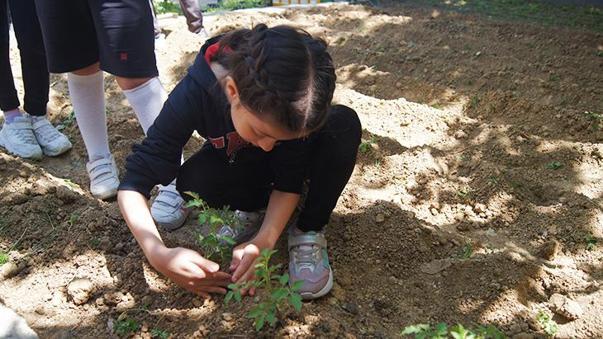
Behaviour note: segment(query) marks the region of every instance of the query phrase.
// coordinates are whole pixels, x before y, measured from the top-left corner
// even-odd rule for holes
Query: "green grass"
[[[161,1],[156,1],[153,3],[156,15],[157,14],[173,13],[182,14],[182,11],[179,5],[168,0],[159,0]]]
[[[439,323],[432,327],[430,324],[416,324],[405,327],[401,333],[403,337],[411,336],[417,339],[445,339],[450,337],[456,339],[502,339],[507,337],[504,334],[494,326],[490,325],[486,326],[480,325],[475,328],[470,328],[460,324],[449,327],[446,323]]]
[[[541,309],[536,316],[536,320],[541,326],[544,331],[549,337],[553,338],[556,334],[558,330],[558,324],[552,319],[551,315],[546,312],[542,310]]]
[[[553,161],[546,164],[545,167],[550,170],[557,170],[562,168],[563,166],[563,164],[557,161]]]
[[[526,20],[534,21],[548,25],[565,26],[580,28],[602,32],[603,30],[603,12],[602,8],[589,5],[584,6],[570,5],[557,5],[551,4],[543,0],[534,0],[530,1],[520,0],[428,0],[426,1],[414,1],[421,4],[429,3],[428,4],[449,9],[466,12],[477,12],[495,18]]]
[[[10,259],[8,253],[4,252],[5,251],[0,251],[0,266],[1,266],[7,263],[9,260]]]
[[[119,320],[115,323],[114,330],[115,334],[122,337],[128,336],[133,333],[137,331],[140,327],[140,326],[136,320],[128,318],[124,318],[126,319]]]

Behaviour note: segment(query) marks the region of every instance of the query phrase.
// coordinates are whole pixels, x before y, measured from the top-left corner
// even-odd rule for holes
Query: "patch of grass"
[[[360,144],[359,147],[359,152],[365,154],[367,154],[373,152],[375,145],[377,145],[376,137],[374,136],[369,136],[371,137],[367,140],[363,139]]]
[[[224,262],[228,261],[232,255],[231,250],[235,244],[235,240],[231,237],[226,235],[221,235],[216,232],[225,224],[235,230],[242,228],[241,222],[234,212],[229,209],[229,206],[225,206],[221,209],[213,209],[194,192],[184,192],[193,198],[186,205],[187,208],[195,208],[199,209],[198,221],[199,225],[208,227],[208,231],[206,235],[200,234],[197,235],[197,241],[205,257],[211,260],[219,259]]]
[[[78,220],[80,215],[76,212],[72,212],[69,217],[69,218],[67,222],[70,227],[74,225],[77,221]]]
[[[544,311],[545,310],[541,310],[537,313],[536,318],[537,322],[541,325],[545,333],[551,338],[555,336],[558,330],[558,324],[552,319],[551,315]]]
[[[520,0],[430,0],[426,1],[414,1],[423,4],[427,3],[433,5],[457,11],[468,12],[477,12],[491,17],[516,20],[525,20],[538,22],[546,25],[578,27],[590,30],[603,31],[603,11],[600,7],[592,5],[557,5],[544,0],[534,0],[530,1]]]
[[[587,119],[591,121],[592,121],[593,130],[599,130],[603,121],[603,114],[595,113],[596,112],[585,111],[584,113]]]
[[[560,76],[556,74],[550,74],[549,77],[549,81],[554,82],[556,82],[560,80]]]
[[[10,259],[9,254],[4,251],[0,250],[0,266],[1,266],[7,263]]]
[[[471,109],[476,109],[480,101],[478,96],[476,95],[475,95],[471,97],[467,105],[468,108]]]
[[[401,333],[402,336],[412,336],[417,339],[445,339],[451,337],[455,339],[501,339],[506,338],[505,334],[490,324],[486,326],[480,325],[473,329],[466,327],[460,323],[450,327],[445,323],[439,323],[432,327],[430,324],[418,324],[405,327]]]
[[[499,178],[496,176],[492,175],[488,177],[488,184],[494,186],[498,184],[499,182]]]
[[[168,339],[170,335],[167,331],[156,328],[153,328],[150,333],[153,338],[166,339]]]
[[[62,121],[57,127],[58,130],[63,130],[64,128],[72,126],[76,120],[75,116],[75,112],[72,110]]]
[[[463,259],[467,259],[471,258],[474,252],[473,245],[470,243],[468,243],[464,245],[462,249],[462,257]]]
[[[119,319],[115,322],[114,329],[115,334],[116,334],[123,337],[127,336],[139,330],[140,326],[136,320],[129,318],[125,318],[123,319]]]
[[[158,14],[173,13],[182,14],[182,11],[179,5],[179,4],[173,2],[168,0],[159,0],[161,1],[157,1],[153,2],[155,13]]]
[[[295,282],[290,288],[289,283],[289,275],[286,273],[282,275],[276,274],[276,271],[281,269],[281,265],[270,265],[270,258],[277,250],[263,249],[259,257],[255,266],[255,280],[246,282],[242,284],[231,284],[228,286],[230,290],[226,295],[224,301],[226,305],[233,299],[240,303],[242,299],[241,290],[244,289],[254,288],[263,290],[255,298],[255,305],[247,312],[247,317],[254,319],[254,324],[256,331],[261,330],[267,322],[270,326],[274,326],[280,313],[287,307],[292,306],[296,312],[300,312],[302,305],[302,299],[300,295],[297,291],[301,288],[302,281]]]
[[[223,11],[242,9],[250,8],[265,7],[271,3],[266,0],[224,0],[216,6],[209,7],[205,9],[206,12]]]
[[[557,161],[553,161],[546,164],[545,167],[550,170],[557,170],[562,168],[563,166],[563,164]]]
[[[589,251],[593,251],[596,247],[598,240],[593,235],[589,234],[585,236],[586,248]]]

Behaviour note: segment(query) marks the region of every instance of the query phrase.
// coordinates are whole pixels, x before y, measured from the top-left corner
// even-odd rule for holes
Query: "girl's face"
[[[226,80],[225,89],[226,93],[231,105],[231,117],[235,128],[240,137],[254,145],[261,148],[267,152],[271,151],[277,142],[281,140],[289,140],[298,138],[302,136],[298,133],[294,133],[285,129],[269,117],[264,118],[260,118],[256,115],[244,107],[239,100],[238,91],[232,79],[229,76]]]

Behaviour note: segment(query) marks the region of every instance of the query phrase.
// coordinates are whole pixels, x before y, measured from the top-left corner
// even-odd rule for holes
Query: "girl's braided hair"
[[[226,34],[220,41],[220,48],[213,59],[227,69],[237,85],[241,102],[247,109],[261,117],[270,116],[289,131],[307,134],[321,127],[326,120],[327,111],[333,96],[336,78],[332,60],[327,51],[327,45],[324,40],[315,38],[303,30],[285,25],[269,28],[264,24],[258,24],[252,29],[239,29]]]

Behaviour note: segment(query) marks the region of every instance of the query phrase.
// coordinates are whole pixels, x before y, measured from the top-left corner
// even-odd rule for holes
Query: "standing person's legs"
[[[9,31],[8,2],[7,0],[0,0],[0,108],[4,113],[5,121],[11,120],[16,116],[20,115],[19,108],[20,104],[14,83],[9,54],[9,40],[10,42]]]
[[[333,284],[333,275],[328,259],[326,239],[323,230],[341,194],[351,175],[354,168],[361,136],[361,126],[356,112],[345,106],[338,105],[331,108],[325,126],[313,136],[314,140],[309,177],[310,181],[308,193],[296,226],[290,229],[288,244],[290,257],[289,270],[291,284],[300,281],[304,281],[299,291],[303,299],[313,299],[323,296],[329,292]]]
[[[52,156],[57,156],[69,150],[72,146],[67,137],[58,131],[46,118],[49,89],[49,76],[43,40],[34,0],[9,0],[13,24],[21,58],[21,65],[25,92],[24,99],[24,108],[27,113],[32,116],[32,126],[36,140],[45,155]]]
[[[189,31],[193,33],[199,33],[203,28],[203,21],[202,12],[199,4],[199,0],[179,0],[181,8],[183,13],[186,18]]]

